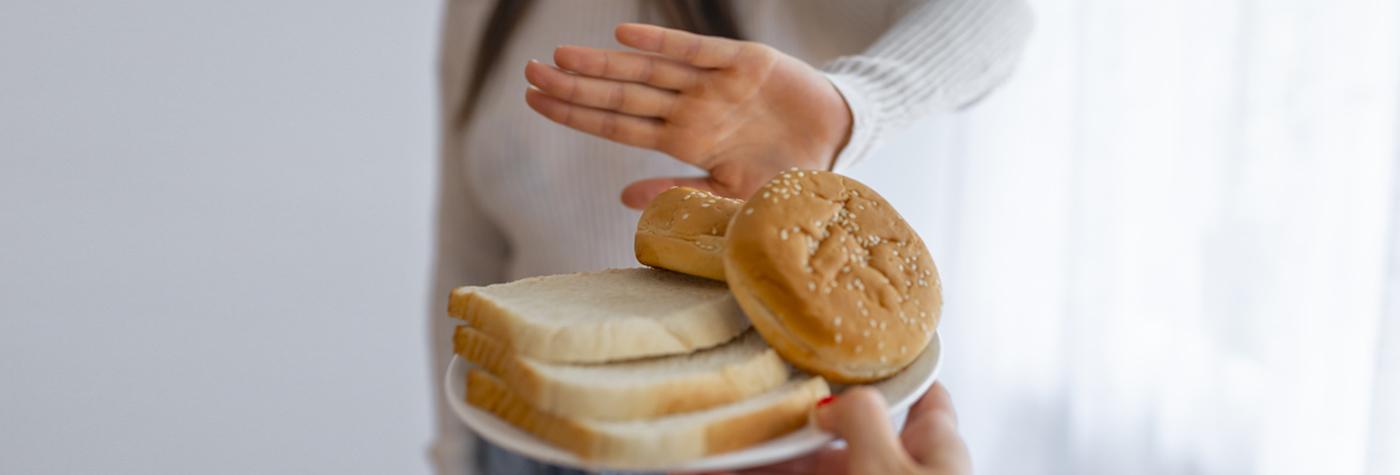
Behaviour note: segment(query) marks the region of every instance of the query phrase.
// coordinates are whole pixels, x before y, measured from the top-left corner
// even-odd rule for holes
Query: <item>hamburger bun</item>
[[[923,241],[885,199],[858,181],[830,172],[793,170],[779,175],[763,186],[738,210],[728,228],[724,257],[725,276],[739,304],[766,340],[788,363],[837,383],[865,383],[887,378],[910,364],[926,347],[939,322],[942,301],[939,274]]]
[[[723,250],[725,246],[725,235],[731,218],[742,204],[741,200],[722,197],[706,191],[684,187],[674,187],[658,195],[644,211],[638,223],[634,244],[635,253],[640,264],[724,282]]]

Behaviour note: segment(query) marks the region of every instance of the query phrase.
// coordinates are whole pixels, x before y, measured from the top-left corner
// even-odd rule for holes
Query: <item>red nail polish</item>
[[[819,408],[829,404],[834,401],[836,396],[832,395],[827,395],[829,396],[824,397],[817,402],[816,407]]]

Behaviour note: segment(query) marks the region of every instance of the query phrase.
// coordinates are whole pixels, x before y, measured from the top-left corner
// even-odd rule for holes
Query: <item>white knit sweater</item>
[[[621,205],[618,194],[630,181],[657,176],[698,175],[702,172],[656,152],[614,144],[558,125],[536,115],[524,103],[523,67],[529,59],[549,60],[556,45],[569,44],[616,48],[611,32],[618,23],[633,21],[662,23],[655,11],[636,0],[579,1],[539,0],[520,23],[483,88],[468,130],[453,130],[450,119],[462,100],[478,40],[493,2],[488,0],[447,0],[440,70],[443,118],[437,269],[431,316],[434,374],[442,375],[450,352],[450,322],[441,311],[450,287],[496,282],[530,276],[638,265],[632,253],[632,234],[639,214]],[[883,137],[929,112],[962,108],[989,92],[1011,72],[1032,26],[1028,9],[1022,0],[795,1],[751,0],[735,2],[740,30],[748,40],[763,42],[821,68],[845,98],[854,116],[851,139],[837,158],[837,170],[868,157]],[[469,456],[468,436],[446,408],[439,403],[440,430],[434,453],[443,473],[461,473]]]

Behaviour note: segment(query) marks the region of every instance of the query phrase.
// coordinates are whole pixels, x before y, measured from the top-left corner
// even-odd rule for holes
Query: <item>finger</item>
[[[642,180],[628,185],[622,192],[621,199],[625,206],[635,209],[644,209],[658,194],[677,186],[684,186],[712,192],[724,196],[718,183],[708,177],[667,177]]]
[[[541,91],[531,88],[526,91],[526,102],[532,109],[551,120],[571,128],[606,139],[624,144],[645,148],[655,148],[662,131],[662,126],[659,120],[638,117],[571,104],[555,98]]]
[[[956,417],[948,393],[940,385],[936,385],[912,407],[904,429],[900,436],[902,444],[913,459],[922,466],[938,468],[938,473],[969,473],[971,468],[970,456],[964,443],[957,431]]]
[[[862,386],[847,389],[832,403],[817,409],[816,420],[818,427],[847,440],[851,467],[860,467],[872,473],[896,473],[913,464],[896,437],[889,420],[885,401],[878,391]]]
[[[559,67],[583,75],[646,84],[664,89],[685,90],[692,88],[700,82],[703,70],[657,55],[642,53],[599,49],[576,46],[559,46],[554,53],[554,61]]]
[[[956,425],[957,419],[953,406],[950,393],[946,389],[941,382],[935,382],[929,390],[912,405],[907,415],[906,422],[911,421],[921,414],[927,412],[941,412],[952,418],[953,421]]]
[[[745,42],[719,37],[697,35],[693,33],[651,25],[632,23],[626,23],[617,27],[615,34],[616,38],[621,44],[642,50],[661,54],[694,66],[705,68],[724,68],[734,65],[739,59],[743,51]]]
[[[572,75],[551,66],[532,60],[527,63],[525,72],[527,80],[542,91],[556,98],[575,104],[599,109],[616,111],[635,116],[664,118],[670,113],[677,96],[674,92],[666,91],[645,85]]]

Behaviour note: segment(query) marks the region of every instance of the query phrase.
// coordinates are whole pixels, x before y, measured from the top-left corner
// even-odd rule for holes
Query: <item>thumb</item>
[[[714,180],[708,177],[664,177],[637,181],[627,186],[623,191],[621,197],[623,204],[630,208],[639,210],[643,209],[659,194],[673,187],[683,186],[725,195],[719,192],[719,188]]]
[[[862,386],[847,389],[832,403],[818,409],[815,416],[818,427],[846,440],[849,453],[850,473],[902,473],[901,467],[913,466],[912,460],[905,452],[890,423],[886,402],[879,392],[871,388]]]

